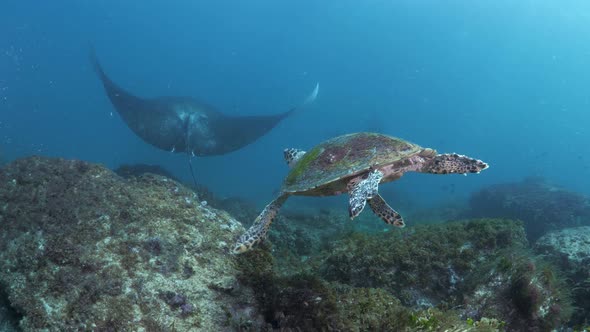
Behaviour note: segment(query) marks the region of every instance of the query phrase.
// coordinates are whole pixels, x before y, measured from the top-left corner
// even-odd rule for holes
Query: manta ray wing
[[[201,156],[222,155],[239,149],[255,141],[270,131],[280,122],[302,106],[309,104],[317,97],[319,85],[316,85],[314,90],[301,106],[279,114],[264,116],[228,116],[208,105],[186,97],[161,97],[148,99],[138,97],[124,90],[108,77],[99,62],[94,52],[91,52],[91,61],[105,89],[107,95],[117,112],[130,129],[144,141],[160,149],[180,153],[187,153]]]

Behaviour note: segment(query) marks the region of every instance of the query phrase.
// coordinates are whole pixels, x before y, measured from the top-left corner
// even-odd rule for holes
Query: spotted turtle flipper
[[[399,227],[404,227],[405,225],[404,221],[401,215],[387,204],[380,194],[376,194],[372,199],[368,200],[368,203],[374,213],[379,217],[386,223]]]
[[[365,206],[367,201],[377,195],[378,195],[378,187],[379,183],[383,177],[383,173],[378,170],[372,170],[360,177],[351,180],[348,185],[349,199],[349,214],[351,219],[353,219],[361,213]]]
[[[288,194],[282,194],[267,205],[261,213],[256,219],[251,227],[237,241],[232,251],[235,254],[239,254],[248,251],[253,247],[265,239],[269,228],[281,207],[288,198]]]

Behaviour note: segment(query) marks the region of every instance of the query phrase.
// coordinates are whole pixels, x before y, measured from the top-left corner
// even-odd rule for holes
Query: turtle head
[[[478,173],[488,168],[490,166],[483,161],[454,153],[449,154],[437,154],[430,157],[426,157],[424,165],[420,171],[425,173],[438,174],[457,174]]]

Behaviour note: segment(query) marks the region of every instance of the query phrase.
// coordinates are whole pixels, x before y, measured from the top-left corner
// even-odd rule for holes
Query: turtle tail
[[[256,219],[253,224],[237,241],[232,251],[235,254],[240,254],[250,250],[265,239],[269,228],[281,207],[288,198],[288,194],[282,194],[267,205]]]

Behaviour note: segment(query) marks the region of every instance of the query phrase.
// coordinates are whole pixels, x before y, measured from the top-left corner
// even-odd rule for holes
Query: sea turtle
[[[433,149],[425,148],[398,138],[376,133],[361,132],[335,137],[317,145],[308,152],[296,149],[284,149],[284,156],[291,169],[284,181],[280,192],[274,200],[267,205],[248,230],[238,240],[232,253],[245,253],[265,238],[269,227],[282,205],[290,195],[323,196],[349,193],[349,214],[352,219],[361,213],[367,202],[374,213],[387,223],[400,227],[405,225],[401,215],[390,207],[378,193],[378,184],[398,180],[405,172],[412,171],[436,174],[455,174],[477,173],[489,167],[482,161],[458,154],[439,154]]]

